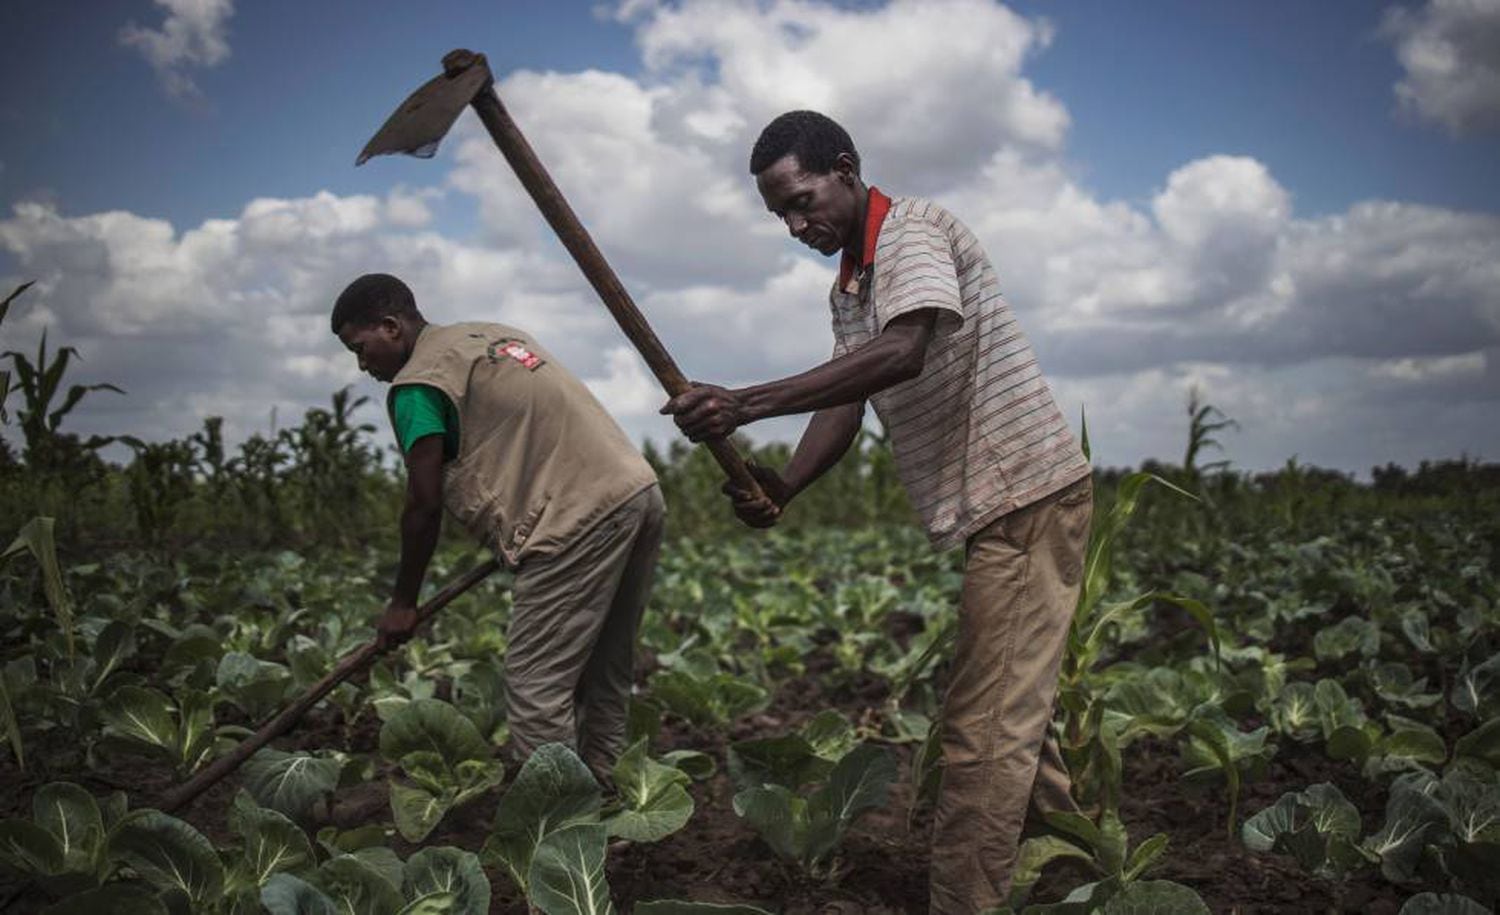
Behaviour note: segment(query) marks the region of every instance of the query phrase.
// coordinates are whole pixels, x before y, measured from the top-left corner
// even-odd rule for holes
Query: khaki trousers
[[[1087,477],[1039,501],[1002,516],[972,536],[967,543],[957,645],[942,715],[942,788],[936,811],[930,866],[930,911],[936,915],[970,915],[1005,904],[1022,829],[1030,803],[1039,812],[1077,809],[1056,741],[1050,731],[1061,659],[1078,595],[1092,512],[1092,484]]]
[[[514,603],[505,662],[511,757],[521,762],[543,743],[560,742],[574,747],[596,776],[607,783],[611,767],[624,749],[637,631],[649,593],[662,539],[665,505],[659,485],[653,484],[618,507],[563,553],[522,563],[514,582]]]

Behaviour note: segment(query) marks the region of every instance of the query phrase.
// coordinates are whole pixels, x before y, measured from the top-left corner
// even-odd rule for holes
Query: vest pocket
[[[512,527],[508,533],[501,529],[501,540],[504,552],[508,555],[513,555],[519,552],[537,526],[551,499],[550,493],[544,493],[539,503],[529,509],[524,517]]]

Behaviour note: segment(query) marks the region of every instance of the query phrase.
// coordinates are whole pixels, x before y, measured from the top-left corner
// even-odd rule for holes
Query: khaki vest
[[[454,405],[461,425],[458,457],[444,465],[444,505],[470,532],[514,568],[528,557],[558,553],[624,501],[657,481],[654,472],[624,432],[582,382],[526,333],[506,325],[476,322],[426,326],[419,335],[408,362],[392,380],[391,390],[418,383],[441,390]]]

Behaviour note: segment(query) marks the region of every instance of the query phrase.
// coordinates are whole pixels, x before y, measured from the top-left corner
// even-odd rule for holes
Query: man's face
[[[795,154],[788,154],[756,175],[757,186],[768,210],[784,221],[793,237],[826,256],[835,254],[852,242],[855,248],[860,244],[862,228],[858,223],[860,203],[860,183],[851,158],[841,155],[833,170],[825,174],[813,174],[803,170]]]
[[[337,335],[343,344],[356,356],[360,369],[379,381],[390,382],[404,365],[408,357],[401,322],[393,316],[387,316],[372,324],[365,325],[347,321],[339,330]]]

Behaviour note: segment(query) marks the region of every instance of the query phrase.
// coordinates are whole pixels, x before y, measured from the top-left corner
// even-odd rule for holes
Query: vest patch
[[[495,363],[502,357],[507,357],[513,359],[529,370],[533,371],[543,365],[545,361],[525,347],[519,340],[509,339],[502,339],[488,344],[486,350],[490,362]]]

